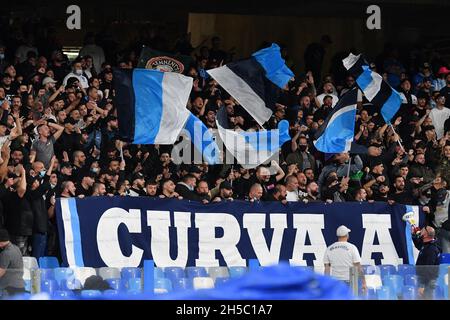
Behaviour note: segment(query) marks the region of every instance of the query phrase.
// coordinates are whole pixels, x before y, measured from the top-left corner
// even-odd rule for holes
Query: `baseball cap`
[[[338,227],[336,231],[336,235],[339,237],[342,237],[348,235],[349,232],[351,232],[351,230],[345,226],[343,225],[342,225]]]
[[[439,68],[438,73],[439,74],[446,74],[450,73],[450,72],[449,68],[448,70],[447,67],[443,66]]]
[[[202,170],[195,165],[194,165],[190,167],[189,172],[190,173],[202,173]]]
[[[49,77],[45,77],[42,82],[42,86],[43,84],[44,86],[49,83],[56,83],[58,82],[53,79],[54,78]]]
[[[133,177],[132,181],[139,179],[144,179],[144,175],[142,173],[138,172],[139,173],[136,173]]]
[[[8,231],[7,230],[2,228],[1,230],[0,228],[0,242],[10,241],[8,240],[10,240]]]
[[[232,188],[231,184],[227,181],[223,181],[220,185],[219,189],[223,189],[232,190]]]

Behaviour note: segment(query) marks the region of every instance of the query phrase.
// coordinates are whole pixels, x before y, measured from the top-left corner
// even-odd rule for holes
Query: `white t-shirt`
[[[334,107],[337,103],[339,99],[336,95],[332,94],[327,94],[323,93],[319,95],[318,94],[317,98],[319,102],[320,102],[322,106],[325,96],[331,96],[332,98],[332,107]]]
[[[293,190],[295,191],[287,191],[286,200],[289,201],[296,202],[294,201],[299,201],[299,195],[298,190]]]
[[[89,84],[87,78],[82,75],[78,75],[72,72],[68,74],[67,74],[63,80],[63,85],[65,86],[67,85],[67,81],[70,77],[74,77],[78,79],[83,89],[85,89],[89,87]]]
[[[356,246],[350,243],[346,242],[340,242],[338,241],[329,246],[326,250],[324,257],[324,264],[331,264],[331,275],[337,279],[345,281],[349,281],[350,275],[350,268],[356,263],[360,263],[361,259],[360,255]]]
[[[438,140],[442,138],[444,134],[444,124],[446,120],[450,117],[450,109],[449,109],[445,107],[441,110],[437,108],[432,109],[429,115],[429,116],[432,120],[432,123],[435,128],[436,133],[437,137]]]

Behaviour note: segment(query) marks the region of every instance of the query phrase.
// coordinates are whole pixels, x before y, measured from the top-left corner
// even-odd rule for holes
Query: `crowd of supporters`
[[[276,128],[279,120],[289,120],[291,140],[282,145],[278,162],[272,163],[273,173],[266,164],[253,169],[246,169],[236,163],[219,165],[174,163],[171,153],[173,146],[135,145],[121,141],[119,135],[112,67],[133,68],[138,64],[139,50],[143,44],[155,48],[191,55],[196,62],[185,73],[195,79],[187,108],[202,120],[208,128],[216,128],[215,116],[219,107],[225,105],[231,129],[256,130],[262,129],[243,108],[208,75],[205,71],[233,60],[233,53],[222,50],[219,36],[195,49],[185,35],[171,48],[158,33],[142,33],[140,40],[121,55],[112,55],[106,43],[88,33],[78,58],[70,62],[49,31],[47,38],[39,37],[31,31],[27,33],[3,33],[0,43],[0,226],[8,230],[12,242],[19,247],[23,255],[59,255],[55,214],[55,199],[59,197],[134,196],[185,199],[205,203],[239,200],[252,201],[307,202],[383,201],[393,204],[423,205],[427,216],[427,223],[435,227],[444,252],[449,252],[450,232],[448,213],[450,174],[450,73],[448,64],[437,57],[426,57],[407,66],[399,58],[395,48],[388,47],[370,66],[402,94],[403,103],[389,126],[384,122],[379,109],[361,97],[356,118],[355,142],[367,148],[359,153],[324,154],[314,149],[313,136],[341,96],[355,85],[355,80],[338,64],[332,64],[331,74],[324,74],[322,67],[324,52],[332,43],[328,36],[307,48],[305,55],[306,64],[312,68],[304,74],[298,74],[280,94],[272,117],[265,125],[266,130]],[[290,67],[293,63],[284,45],[281,53]]]

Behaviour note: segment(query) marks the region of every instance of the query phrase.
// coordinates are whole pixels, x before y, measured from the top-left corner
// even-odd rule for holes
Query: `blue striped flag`
[[[384,121],[389,124],[392,119],[399,109],[402,102],[400,94],[387,83],[378,73],[374,72],[370,69],[369,65],[362,55],[360,54],[356,56],[351,53],[348,57],[343,60],[343,65],[356,80],[357,85],[363,92],[366,98],[376,106],[380,108]]]
[[[355,87],[344,94],[333,109],[315,135],[314,146],[320,151],[326,153],[338,153],[350,151],[354,137],[355,120],[357,105],[357,95],[358,89]]]
[[[236,99],[243,108],[262,126],[271,117],[280,89],[284,88],[290,79],[294,77],[293,72],[285,65],[285,61],[281,58],[280,47],[276,44],[272,44],[272,46],[255,52],[249,59],[233,62],[221,67],[213,69],[207,71],[228,93]]]
[[[119,128],[119,134],[122,139],[137,144],[174,144],[190,115],[189,111],[186,106],[192,87],[193,79],[177,73],[163,72],[145,69],[136,69],[130,70],[114,69],[114,77]]]

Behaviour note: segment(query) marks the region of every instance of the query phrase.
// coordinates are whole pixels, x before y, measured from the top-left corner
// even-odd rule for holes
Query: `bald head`
[[[426,242],[433,240],[435,237],[435,230],[434,228],[430,226],[425,226],[421,231],[421,236],[423,237],[423,241]]]

